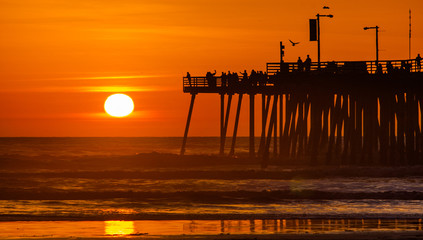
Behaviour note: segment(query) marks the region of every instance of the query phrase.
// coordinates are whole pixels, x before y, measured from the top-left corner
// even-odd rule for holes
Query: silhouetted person
[[[266,76],[265,78],[265,74],[264,74],[260,71],[258,78],[258,82],[259,86],[265,86],[267,81]]]
[[[251,86],[256,86],[258,81],[259,76],[259,72],[258,74],[255,70],[252,70],[249,78]]]
[[[207,83],[208,81],[208,86],[211,87],[216,87],[216,78],[214,77],[216,73],[216,69],[214,73],[208,72],[207,72],[206,77]]]
[[[186,76],[188,80],[190,88],[192,85],[191,80],[191,76],[189,72],[187,72],[187,76]]]
[[[248,79],[249,81],[248,76],[248,74],[246,70],[245,69],[243,73],[241,73],[243,76],[241,80],[242,85],[247,86],[248,84]]]
[[[266,72],[264,72],[262,76],[262,79],[264,80],[262,80],[265,84],[265,86],[268,81],[269,77],[268,78],[268,73]]]
[[[311,64],[312,62],[310,57],[309,56],[308,54],[307,57],[305,61],[304,60],[304,65],[305,71],[309,72],[311,69]]]
[[[222,72],[221,78],[221,82],[222,84],[221,85],[222,87],[226,87],[227,85],[228,75],[227,77],[226,73]]]
[[[389,74],[393,73],[393,71],[394,69],[392,64],[391,61],[388,61],[386,65],[387,73]]]
[[[237,74],[235,73],[231,73],[229,70],[227,75],[228,81],[228,87],[232,89],[233,88],[235,88],[238,84],[239,79]]]
[[[237,73],[235,71],[233,74],[232,72],[233,84],[234,82],[234,87],[238,87],[239,83],[239,77]]]
[[[302,72],[303,70],[303,62],[300,57],[299,57],[297,61],[298,71]]]
[[[422,58],[419,53],[416,58],[416,62],[417,68],[420,73],[421,70],[421,64]]]

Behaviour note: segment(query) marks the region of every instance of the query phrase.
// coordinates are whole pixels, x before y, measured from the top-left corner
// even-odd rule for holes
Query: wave
[[[193,202],[218,204],[223,203],[247,203],[273,203],[288,199],[330,200],[341,199],[378,199],[411,200],[423,200],[423,192],[394,192],[390,191],[386,192],[332,192],[313,190],[291,191],[292,190],[282,191],[264,191],[260,192],[246,191],[229,191],[225,192],[219,191],[199,191],[157,192],[112,191],[87,191],[47,190],[38,189],[37,191],[11,188],[0,188],[1,195],[0,200],[82,200],[105,199],[126,199],[141,200],[151,202],[157,201],[176,202]]]
[[[277,167],[273,167],[266,169],[261,169],[254,165],[242,164],[237,163],[215,166],[196,166],[184,164],[178,161],[171,164],[166,164],[167,167],[159,167],[160,163],[155,162],[156,167],[145,167],[151,164],[132,159],[127,161],[132,161],[132,167],[125,167],[125,160],[121,158],[116,158],[112,157],[108,159],[102,158],[96,159],[95,163],[88,162],[94,159],[75,159],[71,161],[51,161],[43,160],[47,168],[40,168],[35,161],[28,162],[25,166],[20,166],[23,162],[17,163],[3,164],[7,162],[0,158],[1,165],[0,178],[10,179],[27,178],[66,178],[107,179],[220,179],[236,180],[247,179],[308,179],[331,178],[355,178],[359,177],[380,178],[398,178],[419,177],[423,177],[423,166],[397,167],[355,167],[351,166],[333,167],[328,166],[324,167],[310,167],[302,168],[294,166]],[[207,158],[203,157],[193,158],[189,161],[196,161],[212,159],[216,161],[216,158]],[[114,169],[109,165],[119,166],[122,169]],[[156,161],[151,158],[151,162]],[[14,168],[9,166],[14,164]]]

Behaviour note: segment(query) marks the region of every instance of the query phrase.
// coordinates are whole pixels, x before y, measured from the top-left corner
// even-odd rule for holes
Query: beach
[[[0,239],[7,239],[174,239],[402,239],[423,239],[422,223],[423,215],[423,171],[421,167],[335,166],[270,166],[265,169],[244,157],[242,152],[234,158],[220,157],[214,152],[218,138],[200,139],[190,155],[183,158],[177,155],[179,138],[91,138],[47,138],[21,139],[0,139],[0,147],[5,152],[0,158],[1,169],[0,182]],[[208,151],[212,154],[203,154]]]

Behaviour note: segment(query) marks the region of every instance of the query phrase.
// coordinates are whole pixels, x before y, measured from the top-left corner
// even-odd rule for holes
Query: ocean
[[[241,156],[248,154],[248,138],[239,138],[236,157],[230,158],[218,158],[219,138],[189,138],[185,158],[178,156],[183,138],[168,138],[0,138],[0,239],[35,239],[70,238],[75,237],[90,238],[165,236],[213,236],[229,234],[240,234],[250,236],[280,234],[314,234],[348,232],[381,232],[385,231],[422,232],[423,204],[423,167],[355,167],[351,166],[307,167],[293,164],[261,168],[257,160],[247,160]]]

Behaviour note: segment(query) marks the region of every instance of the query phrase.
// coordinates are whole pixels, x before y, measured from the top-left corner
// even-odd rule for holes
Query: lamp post
[[[376,67],[378,64],[379,58],[379,54],[378,39],[379,26],[374,26],[376,27],[364,27],[364,30],[375,29],[376,31]]]
[[[316,15],[317,19],[317,33],[318,49],[318,67],[319,71],[321,67],[320,56],[320,17],[326,17],[333,18],[333,15],[332,14],[326,15],[322,15],[318,14]]]

